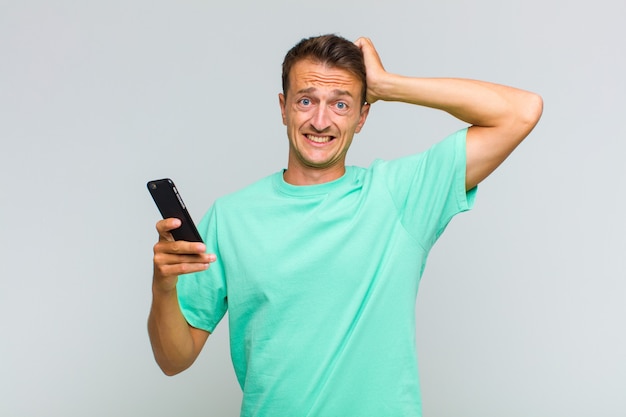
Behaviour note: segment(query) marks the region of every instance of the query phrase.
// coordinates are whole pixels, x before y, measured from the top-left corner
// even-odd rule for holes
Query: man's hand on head
[[[385,69],[379,56],[372,42],[369,38],[361,37],[354,42],[362,51],[366,68],[366,77],[367,87],[366,98],[367,102],[371,104],[379,100],[385,100],[385,96],[383,90],[385,78],[389,76]]]

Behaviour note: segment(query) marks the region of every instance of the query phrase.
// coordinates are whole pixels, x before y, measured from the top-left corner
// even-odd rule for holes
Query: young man
[[[540,96],[509,87],[471,80],[410,78],[386,72],[370,40],[362,38],[353,43],[333,35],[304,39],[288,53],[283,64],[283,92],[278,98],[289,141],[288,168],[229,196],[218,199],[199,225],[206,244],[173,241],[170,231],[181,224],[176,218],[158,221],[159,242],[154,247],[153,303],[149,319],[149,332],[156,360],[168,376],[183,371],[194,362],[211,332],[228,309],[233,364],[243,392],[242,416],[369,416],[402,417],[422,415],[415,347],[415,299],[428,252],[454,215],[471,208],[477,184],[490,174],[534,128],[543,110]],[[398,101],[442,109],[472,126],[455,133],[425,152],[392,161],[376,161],[370,168],[345,167],[345,157],[354,135],[362,129],[372,104],[379,100]]]

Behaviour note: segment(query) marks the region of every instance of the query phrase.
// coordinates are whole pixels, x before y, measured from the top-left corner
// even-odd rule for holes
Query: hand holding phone
[[[164,179],[149,181],[147,187],[163,218],[177,218],[182,222],[179,228],[170,231],[175,240],[181,240],[193,242],[203,242],[201,237],[173,181],[168,178]]]

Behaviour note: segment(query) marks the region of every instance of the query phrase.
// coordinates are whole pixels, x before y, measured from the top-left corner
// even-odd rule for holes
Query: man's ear
[[[281,110],[282,121],[285,126],[286,124],[286,115],[285,113],[286,99],[285,95],[283,93],[279,93],[279,102]]]
[[[361,130],[366,120],[369,113],[370,105],[369,103],[364,103],[362,107],[361,106],[359,121],[356,128],[355,133],[359,133]]]

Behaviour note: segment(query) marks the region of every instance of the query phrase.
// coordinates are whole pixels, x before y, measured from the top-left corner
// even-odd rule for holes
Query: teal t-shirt
[[[472,207],[475,190],[465,192],[465,129],[452,135],[423,153],[391,161],[375,161],[370,168],[347,167],[344,176],[332,182],[310,186],[293,186],[283,180],[282,172],[272,175],[238,192],[218,199],[198,226],[210,253],[217,254],[217,260],[206,272],[181,276],[178,285],[179,302],[184,315],[191,325],[212,332],[228,309],[232,362],[243,393],[242,416],[405,417],[422,415],[415,341],[415,304],[418,286],[429,251],[454,215]]]

